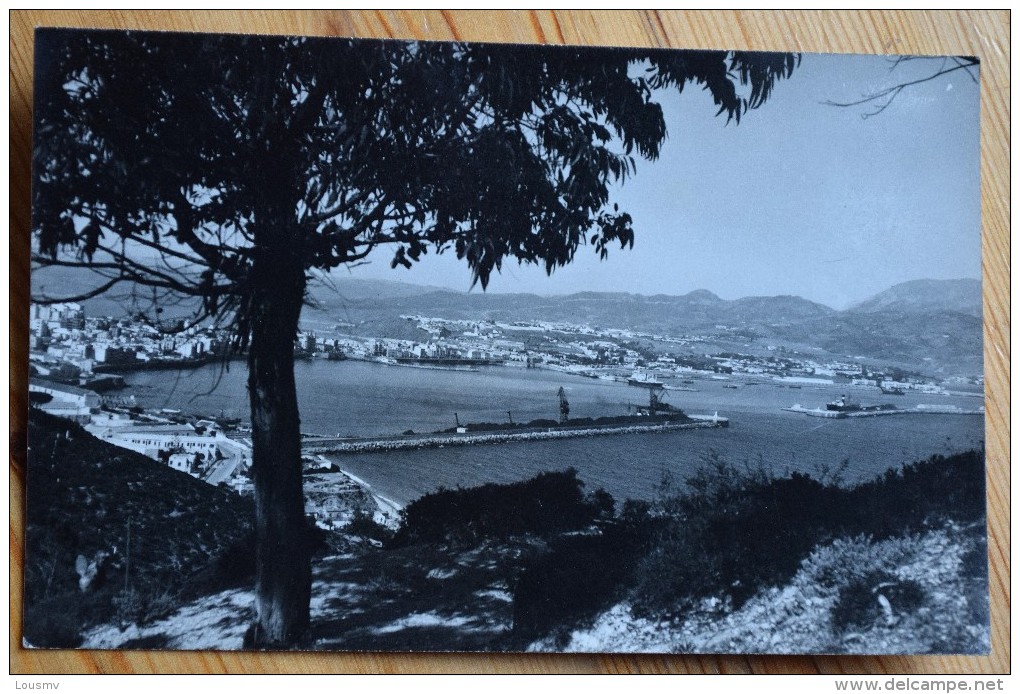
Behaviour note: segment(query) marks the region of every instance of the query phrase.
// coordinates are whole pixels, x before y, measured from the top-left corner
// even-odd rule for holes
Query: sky
[[[939,60],[904,63],[894,69],[886,57],[806,54],[790,79],[780,82],[764,106],[745,115],[739,125],[716,116],[709,95],[694,86],[661,97],[669,134],[658,161],[637,161],[637,174],[615,190],[611,198],[634,218],[634,249],[612,248],[608,259],[600,262],[591,247],[580,247],[573,263],[547,276],[542,268],[506,261],[501,274],[492,278],[487,291],[563,294],[586,290],[675,295],[706,288],[725,299],[759,295],[797,295],[836,308],[846,308],[898,283],[914,279],[980,278],[979,88],[963,70],[903,90],[883,113],[864,119],[871,106],[842,108],[824,104],[828,101],[850,101],[892,85],[932,74],[941,66]],[[353,277],[394,280],[468,291],[472,280],[466,264],[449,254],[428,256],[411,270],[389,268],[390,255],[379,254],[367,265],[337,271]]]

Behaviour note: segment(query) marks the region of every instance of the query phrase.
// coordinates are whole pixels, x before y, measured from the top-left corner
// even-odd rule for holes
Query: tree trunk
[[[256,504],[256,620],[246,636],[244,645],[255,648],[277,648],[293,645],[308,628],[311,581],[309,528],[305,518],[302,476],[300,425],[294,371],[294,347],[306,280],[293,248],[263,249],[252,270],[251,277],[253,294],[248,362],[249,372],[248,384],[251,412],[253,451],[253,475]]]

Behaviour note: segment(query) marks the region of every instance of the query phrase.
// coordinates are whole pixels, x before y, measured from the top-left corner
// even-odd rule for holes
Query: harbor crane
[[[629,385],[647,389],[649,393],[649,401],[647,406],[641,405],[637,406],[637,409],[640,414],[645,414],[653,416],[662,413],[670,413],[675,411],[672,406],[664,401],[665,395],[665,386],[661,381],[645,376],[636,375],[627,380]]]

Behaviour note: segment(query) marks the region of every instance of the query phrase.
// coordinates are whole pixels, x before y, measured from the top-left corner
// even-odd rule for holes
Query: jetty
[[[644,423],[636,421],[632,424],[592,425],[573,427],[525,428],[507,431],[503,430],[454,433],[412,434],[397,436],[365,438],[309,437],[302,440],[302,450],[309,454],[383,452],[484,444],[547,440],[641,433],[657,433],[693,429],[724,428],[729,426],[729,419],[715,415],[691,415],[687,417],[694,421],[677,422],[661,421]]]
[[[898,408],[856,410],[851,411],[816,408],[810,409],[795,403],[792,407],[780,408],[784,411],[802,414],[807,416],[831,419],[838,419],[917,414],[976,415],[984,415],[985,411],[984,406],[974,409],[965,409],[949,405],[928,405],[920,404],[913,408],[902,409]]]

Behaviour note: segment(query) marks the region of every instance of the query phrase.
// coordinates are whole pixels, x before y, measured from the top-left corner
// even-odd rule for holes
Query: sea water
[[[685,385],[697,392],[667,390],[666,401],[692,414],[714,414],[731,419],[729,428],[648,433],[331,456],[339,466],[369,483],[377,493],[403,504],[438,488],[523,480],[539,472],[575,468],[589,490],[602,487],[618,499],[654,497],[664,477],[681,481],[712,457],[738,465],[764,466],[778,473],[797,471],[818,475],[846,463],[844,481],[852,483],[876,476],[887,469],[935,455],[983,446],[984,417],[971,415],[912,414],[850,419],[819,419],[781,410],[796,403],[808,408],[821,406],[848,391],[837,385],[805,385],[799,390],[773,383],[753,384],[738,376],[726,381],[700,379]],[[352,360],[337,362],[314,360],[295,365],[303,432],[358,436],[395,435],[409,430],[420,433],[450,428],[456,423],[524,421],[559,418],[558,389],[562,387],[570,404],[571,417],[597,417],[633,413],[636,405],[648,403],[648,390],[625,384],[539,369],[490,367],[471,372],[408,368]],[[183,372],[138,372],[127,375],[128,390],[142,406],[248,419],[245,364],[233,363],[228,371],[213,365]],[[981,398],[932,395],[883,396],[876,391],[853,393],[864,404],[887,402],[906,409],[918,404],[951,405],[972,410],[982,405]]]

